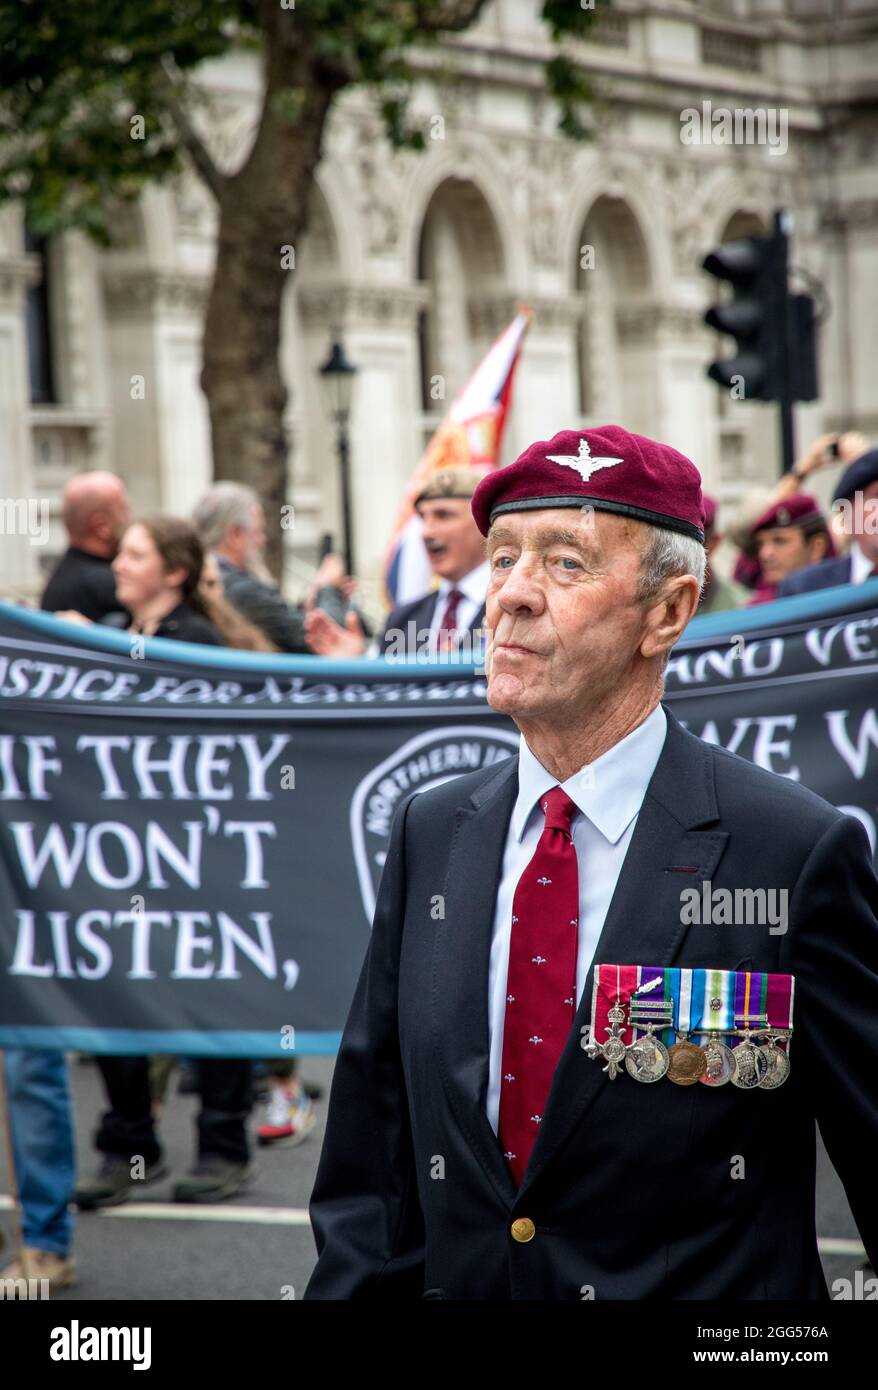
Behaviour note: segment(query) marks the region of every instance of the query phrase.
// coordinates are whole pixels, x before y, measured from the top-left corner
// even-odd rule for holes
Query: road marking
[[[849,1255],[855,1257],[865,1257],[866,1253],[865,1248],[859,1240],[852,1239],[825,1237],[818,1237],[818,1249],[821,1254],[828,1255]]]
[[[206,1221],[275,1225],[308,1226],[310,1221],[307,1209],[288,1208],[232,1206],[225,1205],[169,1203],[137,1203],[129,1202],[119,1207],[100,1209],[97,1214],[106,1217]]]
[[[306,1226],[310,1224],[308,1209],[264,1206],[233,1206],[221,1204],[188,1204],[148,1202],[128,1202],[120,1206],[101,1209],[83,1214],[87,1219],[96,1216],[126,1219],[183,1220],[294,1226]],[[865,1246],[858,1239],[818,1237],[817,1243],[820,1254],[849,1256],[855,1258],[866,1258]],[[12,1210],[13,1204],[10,1196],[0,1193],[0,1210]]]
[[[309,1226],[310,1220],[307,1209],[263,1206],[234,1206],[222,1204],[199,1204],[136,1202],[128,1202],[122,1205],[80,1214],[86,1220],[93,1216],[135,1219],[185,1220],[296,1226]],[[10,1195],[0,1195],[0,1210],[12,1210],[13,1204]],[[78,1212],[74,1205],[71,1210]]]

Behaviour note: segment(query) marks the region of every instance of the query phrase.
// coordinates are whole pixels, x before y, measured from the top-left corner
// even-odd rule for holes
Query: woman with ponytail
[[[204,558],[203,548],[195,530],[187,521],[174,517],[150,517],[135,522],[124,532],[113,565],[117,597],[133,616],[129,632],[213,645],[224,645],[214,618],[210,599],[200,587]]]

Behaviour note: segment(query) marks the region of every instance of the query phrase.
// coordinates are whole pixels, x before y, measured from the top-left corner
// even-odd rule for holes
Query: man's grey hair
[[[253,525],[253,507],[260,502],[255,490],[243,484],[228,481],[215,484],[198,502],[193,510],[192,521],[206,550],[212,550],[221,544],[230,525],[236,525],[248,530]]]
[[[692,574],[699,583],[699,594],[703,587],[706,568],[706,552],[703,544],[694,538],[675,531],[650,525],[641,563],[641,570],[636,597],[640,602],[648,603],[655,598],[666,580],[679,575]]]
[[[696,539],[668,529],[649,525],[647,529],[649,533],[642,557],[641,568],[636,598],[645,605],[656,598],[666,580],[679,575],[692,574],[698,582],[700,595],[703,589],[706,569],[706,551],[704,545]],[[672,653],[668,650],[663,655],[662,672],[666,667]]]

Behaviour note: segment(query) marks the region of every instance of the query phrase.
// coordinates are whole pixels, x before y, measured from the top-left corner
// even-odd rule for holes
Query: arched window
[[[418,330],[422,411],[426,417],[441,417],[490,343],[472,327],[474,298],[499,290],[504,282],[504,261],[499,234],[492,213],[483,195],[472,182],[450,177],[435,190],[425,213],[418,250],[417,277],[428,289],[427,305],[419,313]],[[427,422],[426,434],[432,433],[432,426]]]
[[[649,409],[644,393],[644,368],[649,375],[650,365],[642,360],[642,335],[638,335],[635,311],[646,304],[651,284],[650,266],[643,237],[634,214],[622,198],[605,195],[598,198],[588,213],[581,232],[573,288],[584,297],[585,307],[578,342],[580,413],[589,424],[624,419],[630,429],[648,423]]]

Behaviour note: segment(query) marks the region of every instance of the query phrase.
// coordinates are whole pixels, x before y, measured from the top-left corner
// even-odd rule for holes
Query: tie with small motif
[[[437,647],[439,651],[449,650],[454,644],[457,634],[456,624],[458,607],[464,596],[461,590],[453,587],[448,593],[446,606],[437,635]]]
[[[533,857],[521,875],[513,900],[503,1045],[498,1136],[513,1176],[520,1186],[539,1127],[555,1070],[575,1016],[579,897],[578,861],[571,835],[571,822],[578,808],[558,785],[539,799],[546,822]]]

